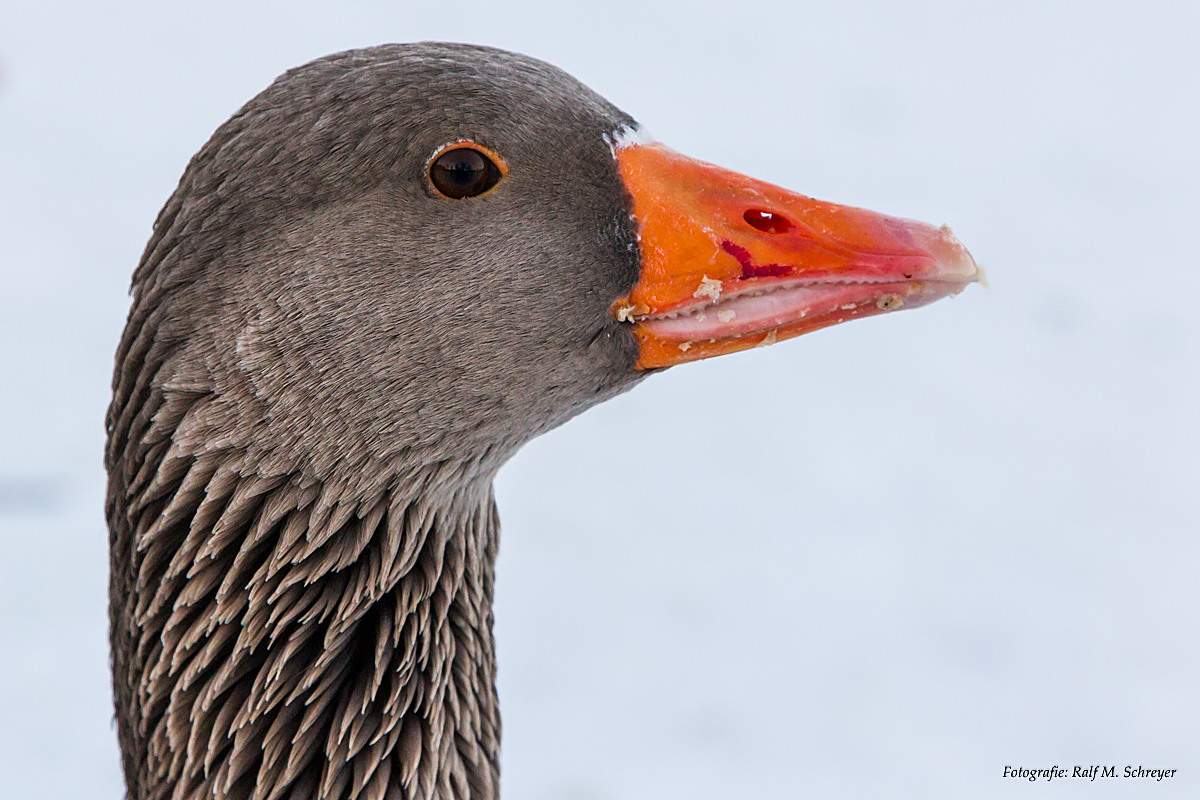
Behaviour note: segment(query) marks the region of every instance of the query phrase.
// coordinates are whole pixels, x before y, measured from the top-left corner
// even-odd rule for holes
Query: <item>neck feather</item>
[[[139,425],[119,425],[115,450],[110,443],[111,631],[118,728],[130,798],[365,799],[426,798],[487,799],[497,797],[500,723],[495,692],[491,604],[498,525],[489,476],[467,464],[444,461],[404,467],[379,467],[356,480],[316,480],[299,472],[272,472],[244,449],[186,445],[190,437],[181,434],[199,399],[161,396]],[[163,420],[182,424],[154,434]]]

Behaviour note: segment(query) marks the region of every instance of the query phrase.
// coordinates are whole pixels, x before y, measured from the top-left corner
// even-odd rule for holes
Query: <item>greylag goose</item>
[[[499,525],[491,485],[496,472],[523,443],[667,366],[783,340],[831,324],[953,295],[977,277],[976,265],[948,230],[818,201],[684,157],[643,136],[634,120],[560,70],[534,59],[484,47],[429,43],[383,46],[329,56],[287,72],[222,125],[191,162],[158,218],[132,282],[132,306],[116,358],[107,447],[112,663],[119,740],[130,799],[497,798],[500,738],[491,607]]]

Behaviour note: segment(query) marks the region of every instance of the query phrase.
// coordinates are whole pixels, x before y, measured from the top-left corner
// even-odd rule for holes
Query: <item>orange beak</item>
[[[959,292],[981,275],[973,259],[948,229],[812,199],[678,154],[659,144],[633,144],[617,147],[617,160],[640,228],[641,276],[631,292],[612,306],[618,320],[631,323],[639,342],[638,369],[663,367],[773,343],[847,320],[925,304]]]

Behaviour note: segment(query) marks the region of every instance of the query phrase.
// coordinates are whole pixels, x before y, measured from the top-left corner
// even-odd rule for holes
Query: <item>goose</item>
[[[127,792],[132,800],[217,798],[271,800],[322,798],[483,800],[498,797],[500,732],[491,611],[499,524],[491,486],[498,469],[527,441],[669,366],[777,342],[839,322],[916,306],[957,293],[979,276],[974,260],[948,230],[819,201],[682,156],[649,138],[632,118],[557,68],[528,57],[477,45],[425,43],[380,46],[335,54],[286,72],[224,123],[191,161],[158,218],[132,280],[129,318],[117,351],[107,443],[111,661],[117,728]]]

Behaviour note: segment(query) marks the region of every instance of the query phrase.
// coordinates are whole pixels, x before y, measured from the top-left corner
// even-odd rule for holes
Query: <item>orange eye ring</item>
[[[443,145],[431,156],[426,166],[426,178],[436,193],[447,199],[462,200],[486,196],[493,191],[509,171],[505,160],[491,149],[470,140],[460,140]]]

